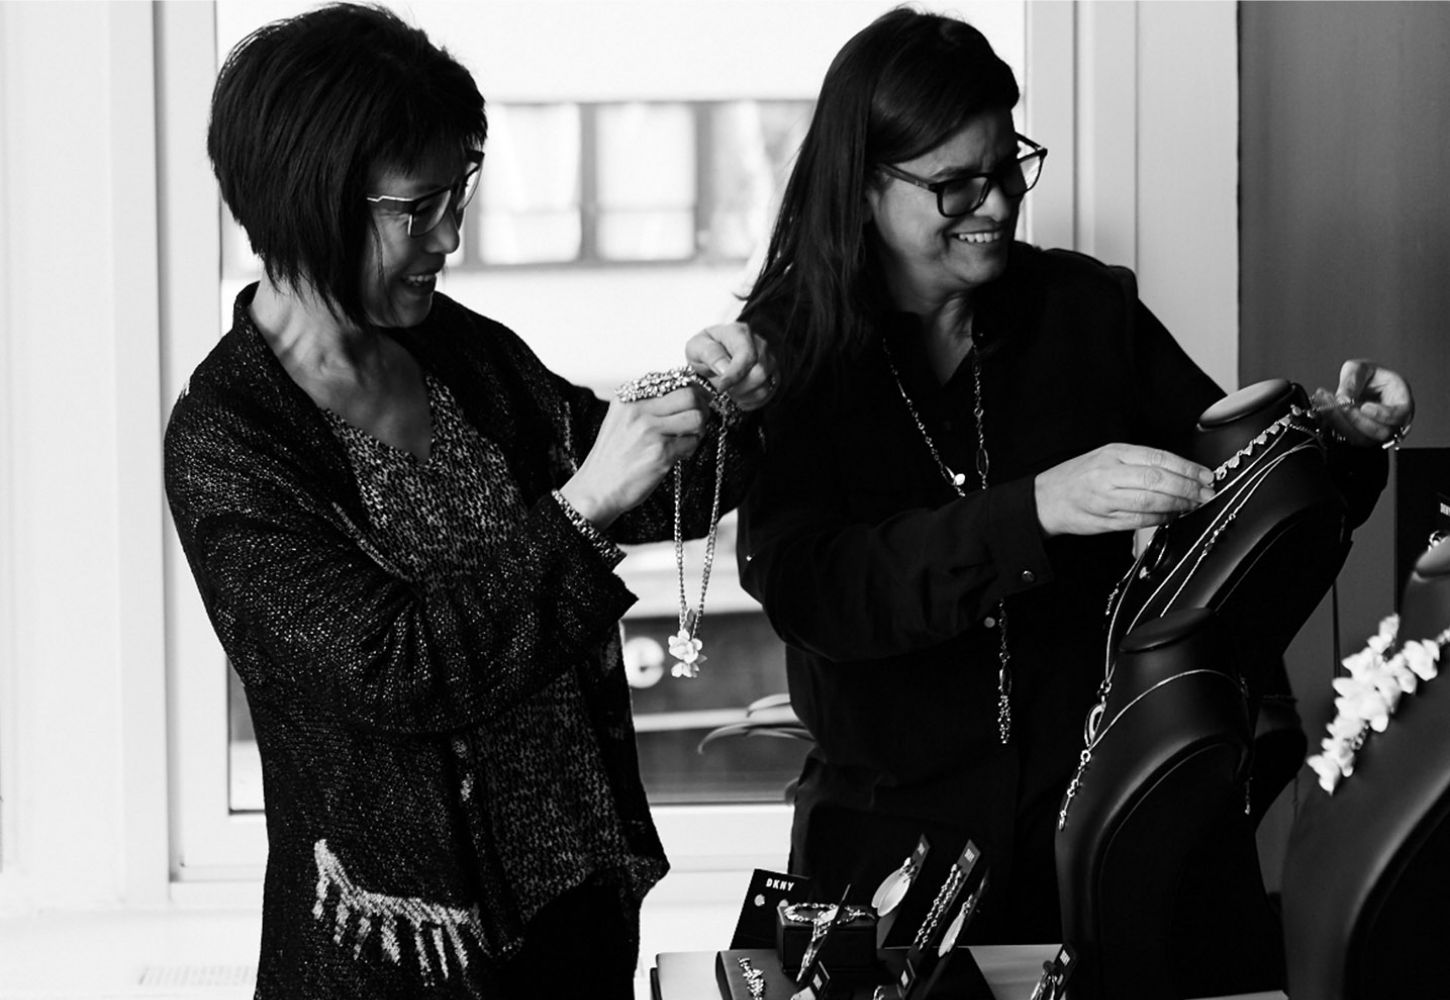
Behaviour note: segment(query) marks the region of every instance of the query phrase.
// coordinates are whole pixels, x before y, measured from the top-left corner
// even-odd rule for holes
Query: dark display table
[[[659,953],[651,975],[654,1000],[731,1000],[731,994],[716,973],[723,955],[727,964],[742,956],[750,958],[754,966],[767,976],[763,1000],[788,1000],[796,988],[782,972],[772,950]],[[1052,959],[1057,951],[1056,945],[982,945],[965,948],[971,953],[997,1000],[1028,1000],[1041,972],[1043,963]],[[1275,991],[1220,998],[1215,1000],[1287,1000],[1282,992]],[[853,993],[853,999],[871,997],[872,987],[860,987]]]

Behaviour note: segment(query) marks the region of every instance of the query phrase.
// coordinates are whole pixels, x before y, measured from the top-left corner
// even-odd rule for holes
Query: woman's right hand
[[[576,510],[600,529],[607,528],[615,519],[645,500],[678,460],[690,456],[699,444],[709,411],[702,392],[688,386],[657,397],[631,402],[612,401],[594,444],[575,474],[559,490]]]
[[[1193,509],[1212,497],[1213,471],[1164,450],[1115,442],[1064,462],[1037,475],[1034,486],[1039,521],[1046,535],[1087,535],[1155,526]]]

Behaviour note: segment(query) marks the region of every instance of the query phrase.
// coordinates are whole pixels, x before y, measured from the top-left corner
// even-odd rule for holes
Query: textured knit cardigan
[[[289,377],[248,317],[252,287],[238,296],[235,325],[197,368],[174,408],[165,439],[166,488],[179,537],[220,643],[245,685],[261,753],[269,844],[257,996],[351,996],[488,995],[488,968],[517,949],[524,924],[542,902],[516,891],[519,882],[579,883],[602,849],[579,831],[611,828],[629,866],[617,874],[636,903],[666,868],[638,772],[628,690],[620,664],[618,620],[634,600],[604,553],[571,523],[549,493],[570,477],[593,443],[608,404],[548,371],[514,332],[439,295],[425,323],[392,335],[455,396],[467,420],[501,449],[526,509],[486,527],[499,555],[484,574],[417,581],[387,559],[374,536],[344,449],[313,402]],[[544,782],[532,793],[515,788],[549,734],[527,732],[527,700],[569,670],[579,675],[616,815],[580,825]],[[672,534],[673,496],[668,480],[644,504],[617,520],[608,535],[622,544],[663,539]],[[684,532],[695,537],[705,530],[714,482],[714,446],[706,443],[685,466]],[[723,506],[733,507],[759,449],[752,424],[732,428]]]

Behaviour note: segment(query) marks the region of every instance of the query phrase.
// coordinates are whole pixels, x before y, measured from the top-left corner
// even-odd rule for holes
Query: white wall
[[[159,438],[165,408],[157,374],[170,363],[159,342],[152,10],[150,3],[5,4],[0,2],[0,386],[0,829],[0,910],[164,900],[168,889],[167,780]],[[1070,203],[1077,245],[1140,268],[1145,297],[1218,380],[1230,386],[1235,363],[1237,246],[1232,233],[1236,101],[1234,4],[1103,5],[1044,4],[1037,16],[1074,23],[1058,72],[1073,73],[1098,117],[1052,153],[1098,171],[1059,197]],[[1097,142],[1094,128],[1112,131],[1102,115],[1125,106],[1139,124],[1127,166],[1118,147]],[[1128,39],[1129,53],[1102,48],[1105,31]],[[1186,107],[1200,126],[1184,132]]]
[[[6,3],[0,7],[0,94],[4,152],[3,304],[5,445],[0,483],[7,500],[4,546],[4,704],[0,714],[5,844],[0,908],[164,898],[166,803],[160,553],[161,523],[154,155],[151,73],[151,12],[148,5]]]

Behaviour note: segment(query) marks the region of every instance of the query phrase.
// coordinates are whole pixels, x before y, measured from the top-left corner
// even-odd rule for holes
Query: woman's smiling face
[[[939,213],[935,193],[879,172],[867,187],[867,199],[876,237],[874,241],[894,300],[903,305],[964,294],[1001,276],[1005,269],[1022,198],[1006,195],[999,184],[992,184],[984,202],[968,215],[948,219]],[[912,160],[891,165],[928,182],[945,181],[963,174],[988,173],[1015,159],[1019,148],[1010,112],[1006,109],[979,114],[937,147]]]
[[[380,326],[409,327],[422,323],[430,312],[438,274],[442,271],[447,256],[460,246],[459,213],[450,209],[432,230],[420,236],[408,235],[408,214],[395,202],[382,202],[374,206],[374,231],[360,278],[364,305],[369,319]],[[471,165],[461,153],[439,151],[426,157],[414,172],[383,168],[374,169],[368,189],[371,194],[412,199],[455,183]]]

